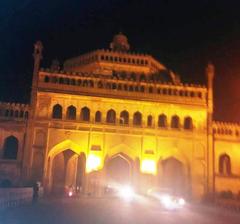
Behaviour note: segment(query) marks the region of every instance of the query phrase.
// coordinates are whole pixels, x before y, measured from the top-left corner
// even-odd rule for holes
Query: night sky
[[[239,14],[240,4],[237,0],[220,1],[194,0],[190,1],[132,0],[26,0],[0,0],[0,101],[21,102],[25,103],[29,102],[33,62],[33,45],[36,40],[42,40],[44,47],[42,67],[48,67],[53,59],[57,58],[62,62],[67,58],[79,55],[95,49],[108,48],[114,34],[121,31],[128,37],[132,52],[150,53],[161,62],[181,76],[183,82],[206,84],[205,67],[209,60],[216,65],[215,92],[215,119],[220,120],[240,122],[240,12]]]

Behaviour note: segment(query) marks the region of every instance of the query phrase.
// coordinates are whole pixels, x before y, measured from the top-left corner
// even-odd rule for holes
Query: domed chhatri
[[[110,45],[110,48],[115,51],[128,51],[130,48],[130,44],[129,46],[128,40],[126,36],[120,32],[121,33],[117,34],[113,37],[113,40]]]

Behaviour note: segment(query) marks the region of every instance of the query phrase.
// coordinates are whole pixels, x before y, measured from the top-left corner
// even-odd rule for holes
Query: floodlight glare
[[[120,197],[125,199],[126,200],[131,200],[134,196],[134,190],[129,186],[122,186],[119,190],[119,195]]]

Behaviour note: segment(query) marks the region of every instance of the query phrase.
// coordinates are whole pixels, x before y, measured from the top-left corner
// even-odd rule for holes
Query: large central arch
[[[126,155],[122,153],[119,153],[106,160],[105,165],[106,174],[106,178],[107,184],[112,184],[123,185],[131,183],[132,180],[133,164],[132,160]]]
[[[186,170],[183,163],[173,157],[171,157],[162,161],[161,166],[162,164],[162,176],[160,180],[160,183],[161,187],[168,189],[174,194],[185,195],[186,193],[187,188],[186,190],[187,185],[186,180],[187,182],[186,171]]]

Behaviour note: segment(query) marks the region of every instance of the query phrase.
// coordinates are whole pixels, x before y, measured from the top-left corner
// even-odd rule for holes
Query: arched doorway
[[[186,193],[186,176],[183,163],[182,163],[178,160],[172,157],[162,161],[162,178],[160,179],[160,183],[161,187],[168,189],[173,193],[176,194],[181,195],[185,195]]]
[[[83,188],[84,184],[85,168],[86,162],[85,155],[81,154],[80,156],[74,152],[70,149],[68,149],[59,153],[53,158],[52,163],[52,193],[56,194],[60,194],[64,193],[65,188],[70,186],[75,187],[79,187]]]
[[[78,191],[83,192],[85,187],[85,175],[86,161],[86,157],[84,153],[80,153],[82,154],[78,157],[77,166],[76,183],[76,187],[80,190]]]
[[[61,193],[63,192],[65,184],[65,160],[63,152],[61,153],[60,153],[54,157],[52,169],[52,192],[56,194]]]
[[[131,183],[132,171],[132,167],[131,160],[129,160],[129,158],[121,154],[119,154],[109,159],[106,163],[106,170],[107,184],[110,184],[123,185]]]

